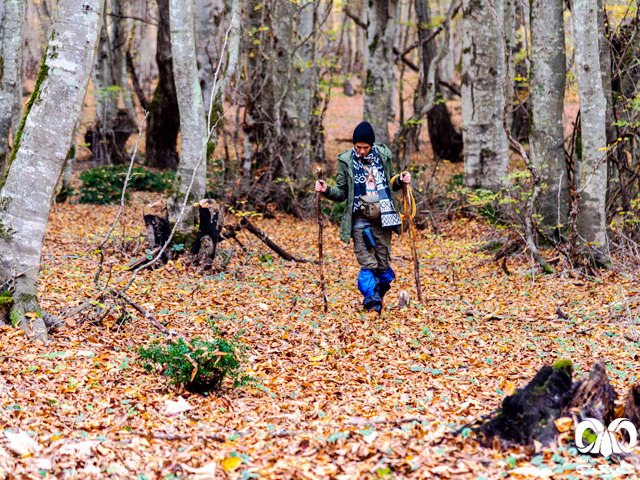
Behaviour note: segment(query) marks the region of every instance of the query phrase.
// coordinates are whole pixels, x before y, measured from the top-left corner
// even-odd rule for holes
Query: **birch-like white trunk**
[[[37,285],[43,238],[56,185],[69,150],[75,123],[79,116],[87,86],[97,44],[104,4],[104,0],[60,0],[57,4],[55,20],[45,59],[15,143],[7,178],[0,192],[1,225],[0,248],[0,278],[3,284],[14,286],[11,321],[40,338],[47,338],[37,297]]]
[[[598,23],[598,2],[591,0],[573,0],[572,17],[574,32],[575,56],[575,66],[580,102],[581,120],[582,157],[580,166],[579,189],[583,191],[580,200],[580,209],[578,217],[578,232],[583,242],[595,248],[598,253],[596,261],[607,261],[606,211],[607,164],[606,159],[606,112],[607,104],[603,87],[599,43],[605,39],[600,39]]]
[[[502,113],[504,104],[503,83],[505,79],[505,60],[501,35],[490,5],[487,1],[463,0],[462,103],[464,154],[464,182],[467,187],[497,190],[503,184],[507,173],[508,159],[508,143],[502,124]],[[498,18],[503,18],[504,10],[503,0],[493,0]]]
[[[563,116],[563,107],[565,84],[565,65],[566,61],[565,48],[563,8],[563,0],[530,0],[531,50],[530,101],[530,155],[546,187],[539,196],[539,211],[542,217],[541,222],[543,226],[553,228],[559,225],[566,225],[569,203],[568,178],[564,151]]]
[[[195,211],[192,205],[203,198],[206,190],[206,151],[207,135],[206,118],[199,79],[196,55],[194,23],[194,0],[170,0],[170,16],[171,44],[173,60],[173,71],[180,115],[181,151],[173,191],[167,203],[170,222],[178,222],[181,230],[191,227],[196,222]],[[184,216],[178,219],[186,197],[187,199]]]
[[[25,16],[24,0],[2,0],[2,16],[0,28],[0,62],[2,70],[0,76],[0,173],[4,172],[7,157],[9,153],[9,138],[11,129],[15,137],[18,122],[15,120],[20,118],[22,99],[22,64],[23,36]]]
[[[372,125],[378,142],[388,143],[389,139],[388,123],[391,95],[395,81],[393,74],[394,59],[393,52],[393,46],[395,39],[395,23],[394,16],[397,10],[398,0],[369,0],[367,4],[367,31],[368,55],[366,71],[367,73],[364,94],[364,112],[363,119]]]

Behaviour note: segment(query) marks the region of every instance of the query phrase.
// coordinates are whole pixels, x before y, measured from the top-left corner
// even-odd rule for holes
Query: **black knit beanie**
[[[375,142],[375,136],[374,131],[371,125],[367,122],[363,121],[356,127],[353,133],[353,143],[355,144],[361,142],[371,145]]]

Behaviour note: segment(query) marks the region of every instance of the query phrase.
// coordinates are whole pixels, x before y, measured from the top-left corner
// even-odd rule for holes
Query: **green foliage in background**
[[[86,170],[80,174],[81,186],[79,190],[79,202],[90,204],[106,204],[119,203],[123,186],[127,175],[128,167],[123,165],[113,165],[109,166],[102,166]],[[174,177],[174,172],[170,171],[155,172],[142,167],[134,167],[126,191],[164,191],[171,187]]]

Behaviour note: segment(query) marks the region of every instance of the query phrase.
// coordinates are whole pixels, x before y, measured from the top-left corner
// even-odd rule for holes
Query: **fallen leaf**
[[[572,418],[568,417],[563,417],[556,419],[554,422],[556,427],[559,432],[568,432],[571,428],[573,424],[573,422]]]
[[[232,457],[227,457],[222,463],[222,469],[225,471],[232,471],[238,468],[242,462],[242,458],[235,456],[230,456]]]
[[[553,471],[549,468],[541,468],[530,466],[520,467],[511,470],[508,472],[512,475],[518,475],[526,477],[549,478],[553,476]]]
[[[216,462],[212,462],[197,468],[189,467],[188,465],[184,464],[181,465],[184,470],[189,473],[194,474],[192,478],[200,480],[210,479],[214,478],[217,466],[216,467]],[[236,456],[232,458],[237,458]]]
[[[178,396],[178,401],[169,400],[165,400],[164,407],[164,414],[167,416],[176,416],[186,411],[193,409],[193,408],[182,396]]]
[[[22,457],[37,453],[41,450],[41,447],[34,438],[30,436],[25,432],[19,430],[19,433],[15,433],[5,430],[5,435],[8,440],[8,448],[18,455]]]

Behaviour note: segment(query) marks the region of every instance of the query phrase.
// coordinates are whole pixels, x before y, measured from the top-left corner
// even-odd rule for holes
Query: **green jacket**
[[[329,185],[323,195],[329,199],[338,202],[346,201],[346,207],[340,228],[340,237],[344,242],[348,244],[352,235],[352,215],[354,199],[354,190],[353,163],[351,157],[351,149],[338,155],[338,168],[335,188]],[[387,184],[390,185],[391,190],[396,191],[402,189],[402,183],[398,177],[391,185],[391,179],[395,174],[393,168],[392,157],[392,153],[388,147],[381,143],[374,143],[377,149],[383,166]],[[399,212],[396,202],[392,196],[392,200],[395,210]],[[398,233],[399,227],[394,230]]]

